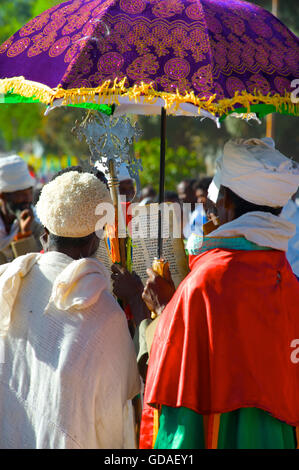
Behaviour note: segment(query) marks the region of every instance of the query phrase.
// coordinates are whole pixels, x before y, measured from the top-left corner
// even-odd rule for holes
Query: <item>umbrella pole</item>
[[[164,107],[162,107],[161,112],[161,120],[160,143],[160,167],[159,190],[159,196],[158,201],[160,206],[164,201],[165,183],[165,168],[166,134],[166,111]],[[160,259],[162,258],[163,247],[162,232],[162,216],[161,209],[159,206],[158,216],[158,247],[157,258]]]
[[[159,202],[158,217],[158,239],[157,258],[153,259],[152,270],[162,277],[164,277],[166,267],[168,266],[168,262],[165,262],[163,258],[163,250],[162,227],[162,213],[160,205],[164,202],[165,178],[165,167],[166,133],[166,111],[164,107],[162,107],[161,112],[161,122],[160,145],[160,168],[159,189],[158,204]],[[155,319],[157,315],[153,310],[151,313],[151,318]]]

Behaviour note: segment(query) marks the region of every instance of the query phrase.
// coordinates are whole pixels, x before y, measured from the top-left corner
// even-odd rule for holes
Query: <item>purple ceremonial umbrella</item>
[[[255,112],[263,115],[273,111],[297,114],[299,109],[292,100],[295,79],[299,77],[299,39],[271,13],[255,5],[240,0],[71,0],[55,6],[33,19],[0,46],[0,91],[7,101],[29,100],[52,104],[59,100],[58,104],[79,104],[89,107],[102,103],[124,107],[125,112],[135,104],[141,106],[140,112],[144,114],[159,112],[164,105],[169,114],[197,114],[204,110],[217,117],[222,117],[231,112]]]
[[[165,140],[165,113],[196,116],[200,114],[218,120],[234,112],[246,114],[253,113],[262,116],[268,113],[277,112],[299,115],[299,108],[293,93],[299,77],[299,39],[271,13],[255,5],[240,0],[70,0],[51,8],[29,22],[0,46],[0,91],[4,102],[37,101],[53,106],[66,105],[95,108],[105,105],[107,110],[116,114],[131,113],[154,114],[162,112],[161,129],[161,168],[160,201],[163,201],[164,187]]]

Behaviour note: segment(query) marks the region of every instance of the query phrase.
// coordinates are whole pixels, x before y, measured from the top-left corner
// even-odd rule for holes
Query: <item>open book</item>
[[[157,256],[158,236],[158,204],[151,204],[144,206],[135,205],[132,211],[132,220],[128,228],[132,241],[132,271],[135,271],[140,277],[144,284],[148,277],[146,269],[152,267],[153,260]],[[188,259],[185,252],[183,240],[181,237],[181,228],[180,213],[177,211],[167,210],[171,205],[165,204],[166,209],[162,219],[163,223],[162,233],[163,239],[163,257],[169,264],[172,277],[176,288],[189,272]],[[102,238],[96,256],[109,270],[111,262],[107,245]]]

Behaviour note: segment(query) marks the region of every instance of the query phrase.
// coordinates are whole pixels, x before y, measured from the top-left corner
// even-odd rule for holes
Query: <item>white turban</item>
[[[221,184],[221,170],[222,156],[221,159],[219,157],[216,161],[216,171],[214,176],[209,186],[208,191],[208,199],[209,199],[216,204]]]
[[[242,139],[227,142],[224,147],[223,155],[217,162],[218,168],[209,189],[209,196],[215,203],[215,197],[220,186],[220,184],[231,189],[237,195],[247,201],[257,205],[273,207],[283,207],[297,190],[299,185],[299,165],[295,162],[286,157],[277,150],[273,140],[269,138],[262,139],[250,139],[246,140]]]
[[[9,193],[22,190],[27,189],[35,185],[35,180],[31,176],[29,172],[28,167],[26,163],[20,156],[16,155],[5,157],[0,157],[0,192]]]
[[[100,218],[96,213],[96,207],[101,203],[111,203],[111,197],[106,185],[93,175],[89,173],[80,173],[76,171],[70,171],[59,176],[43,187],[39,200],[36,206],[37,215],[43,226],[47,228],[51,234],[63,237],[70,237],[74,238],[87,236],[96,231],[96,225]]]

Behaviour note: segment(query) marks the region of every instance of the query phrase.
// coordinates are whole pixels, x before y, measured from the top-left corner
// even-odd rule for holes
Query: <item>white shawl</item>
[[[136,356],[124,313],[108,290],[109,282],[108,273],[101,263],[91,258],[72,261],[68,256],[55,252],[43,254],[31,254],[20,257],[5,266],[1,266],[0,287],[1,320],[2,340],[5,347],[5,361],[0,366],[0,448],[52,448],[56,449],[85,448],[134,448],[134,419],[131,400],[140,390],[140,382],[137,367]]]
[[[57,309],[66,311],[73,308],[83,310],[95,304],[104,290],[109,290],[110,281],[108,271],[97,259],[85,258],[70,263],[60,274],[55,280],[48,306],[53,302]],[[19,291],[22,279],[30,272],[35,263],[37,263],[42,255],[37,253],[30,253],[19,257],[10,263],[0,266],[0,337],[5,335],[9,328],[13,307]]]
[[[210,233],[207,237],[230,237],[243,236],[248,240],[260,246],[263,246],[278,250],[287,251],[288,247],[288,241],[292,238],[295,233],[295,225],[281,217],[264,212],[251,212],[245,214],[238,218],[230,222],[224,224],[214,231]]]

